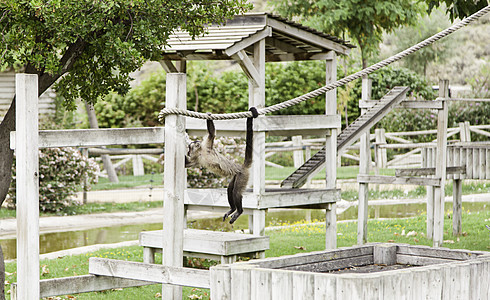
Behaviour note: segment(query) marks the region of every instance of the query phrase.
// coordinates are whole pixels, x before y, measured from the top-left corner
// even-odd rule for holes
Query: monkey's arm
[[[207,144],[206,146],[210,149],[214,148],[213,147],[214,140],[215,136],[215,129],[214,122],[211,120],[207,120],[207,127],[208,133]]]

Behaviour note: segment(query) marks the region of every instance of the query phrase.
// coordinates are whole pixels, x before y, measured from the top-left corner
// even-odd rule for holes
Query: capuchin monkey
[[[212,120],[207,120],[207,125],[208,135],[204,138],[202,142],[198,141],[191,142],[188,146],[188,150],[185,159],[185,167],[204,167],[217,175],[232,178],[227,188],[227,195],[230,209],[223,217],[223,222],[229,217],[232,225],[243,212],[242,203],[243,192],[245,191],[249,177],[249,169],[252,165],[253,151],[253,118],[257,117],[258,113],[255,107],[249,109],[252,113],[253,117],[247,118],[246,145],[244,162],[241,164],[227,158],[216,150],[213,145],[215,137],[215,127]]]

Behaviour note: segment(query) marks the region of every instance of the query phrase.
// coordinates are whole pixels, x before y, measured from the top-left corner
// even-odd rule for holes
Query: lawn
[[[266,251],[266,257],[273,257],[305,252],[324,250],[325,234],[324,222],[310,223],[299,221],[292,224],[282,224],[281,228],[268,230],[267,234],[270,238],[270,250]],[[107,249],[81,255],[65,257],[53,260],[42,260],[40,273],[42,279],[88,274],[88,257],[100,257],[136,261],[142,261],[142,247],[135,246],[126,248]],[[369,220],[368,225],[368,242],[388,242],[405,243],[417,245],[432,245],[431,241],[424,236],[426,218],[424,214],[413,218],[385,220]],[[454,237],[446,232],[444,236],[444,247],[459,249],[490,251],[489,231],[483,226],[490,223],[490,210],[486,210],[475,213],[463,213],[463,226],[464,234],[458,237]],[[159,284],[151,286],[76,295],[76,299],[152,299],[161,297],[161,288]],[[356,244],[357,222],[338,222],[338,247],[346,247]],[[184,288],[184,299],[209,299],[209,290]],[[11,289],[9,283],[16,281],[16,263],[6,263],[7,277],[7,289]],[[215,263],[199,259],[186,259],[186,264],[201,267],[211,265]],[[446,216],[445,221],[446,231],[451,229],[452,220]],[[161,263],[161,255],[157,255],[157,261]],[[70,296],[59,299],[74,299]]]

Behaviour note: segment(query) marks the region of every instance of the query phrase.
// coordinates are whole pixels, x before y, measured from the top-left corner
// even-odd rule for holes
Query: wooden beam
[[[267,37],[266,40],[266,45],[276,48],[283,51],[287,53],[306,53],[303,49],[296,47],[290,44],[274,38],[272,37]]]
[[[408,100],[404,100],[394,108],[415,109],[440,109],[442,108],[442,104],[441,100],[428,101]],[[379,100],[363,100],[365,101],[360,101],[359,106],[361,108],[370,108],[374,106]]]
[[[335,128],[340,128],[340,116],[336,115],[279,115],[275,116],[265,116],[254,120],[254,131],[259,132],[268,132],[269,135],[279,135],[290,136],[302,134],[311,135],[316,132],[330,133],[328,129]],[[215,124],[218,135],[235,136],[244,137],[246,128],[246,119],[238,120],[224,120],[216,121]],[[186,120],[187,131],[190,136],[202,136],[207,133],[205,120],[187,117]]]
[[[39,298],[82,293],[101,291],[131,287],[136,287],[156,284],[152,282],[127,279],[119,278],[110,276],[88,275],[82,275],[80,276],[73,276],[40,280],[40,294]],[[17,283],[12,283],[12,290],[15,290],[14,294],[17,294]]]
[[[234,43],[234,45],[226,49],[224,52],[226,54],[230,57],[237,53],[238,51],[243,50],[266,38],[272,36],[272,29],[268,26],[267,25],[264,29],[240,41],[241,42]]]
[[[395,176],[399,177],[400,176],[418,176],[435,175],[436,171],[436,168],[432,167],[434,168],[418,168],[400,169],[396,169],[395,172]],[[466,166],[451,166],[446,168],[446,174],[466,174]]]
[[[245,52],[244,50],[240,50],[240,51],[233,55],[234,60],[237,61],[240,66],[246,75],[251,81],[252,83],[255,87],[259,87],[260,80],[260,76],[252,61]]]
[[[438,100],[430,101],[423,101],[405,100],[398,105],[399,108],[412,109],[441,109],[442,107],[442,101]]]
[[[360,183],[364,183],[387,184],[417,185],[434,186],[440,186],[440,179],[434,178],[427,178],[405,177],[384,176],[380,175],[369,175],[359,174],[356,180]]]
[[[159,62],[162,67],[165,71],[167,73],[178,73],[178,71],[176,67],[172,62],[173,61],[167,60],[160,60]]]
[[[60,147],[93,147],[109,145],[147,144],[158,144],[164,142],[164,127],[148,127],[146,128],[122,128],[100,129],[86,129],[64,130],[45,130],[39,131],[39,148]],[[11,149],[15,149],[16,141],[15,132],[11,132]]]
[[[182,286],[189,286],[201,288],[210,288],[209,270],[206,270],[178,267],[165,266],[157,264],[151,264],[94,257],[89,258],[89,273],[95,275],[100,275],[107,276],[158,283]]]
[[[301,29],[284,23],[280,21],[271,18],[267,18],[267,25],[271,26],[274,31],[278,31],[288,36],[291,36],[304,42],[310,44],[322,47],[329,50],[334,50],[335,52],[347,55],[350,51],[350,48],[341,44],[334,42],[310,32]]]

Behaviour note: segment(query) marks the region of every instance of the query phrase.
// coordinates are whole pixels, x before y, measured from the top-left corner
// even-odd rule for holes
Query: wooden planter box
[[[230,265],[222,265],[211,268],[211,299],[341,299],[488,299],[490,292],[490,252],[482,252],[397,244],[370,244],[355,247],[264,259]]]

